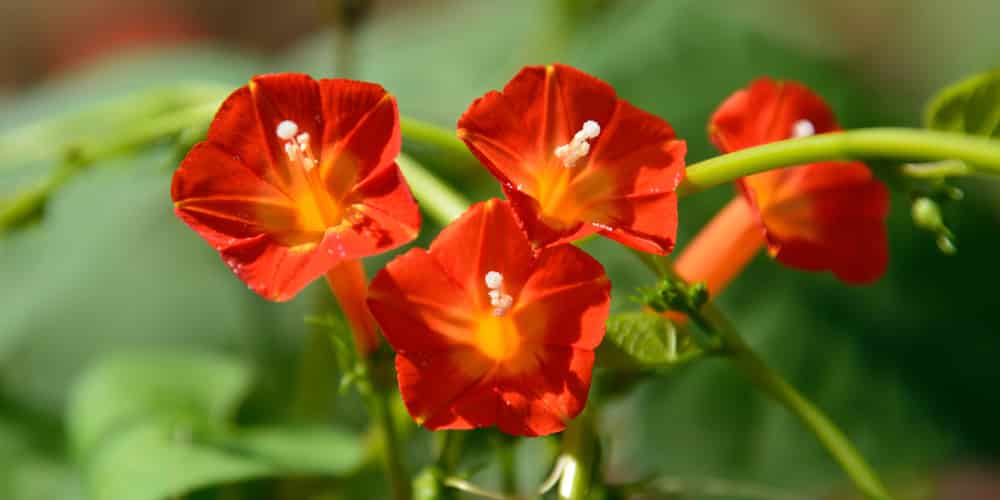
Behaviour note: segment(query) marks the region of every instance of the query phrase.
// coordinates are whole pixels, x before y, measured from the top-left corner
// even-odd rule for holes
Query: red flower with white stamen
[[[507,202],[492,200],[475,205],[440,233],[428,250],[414,249],[390,262],[372,281],[368,303],[385,336],[397,353],[396,364],[401,395],[415,421],[430,429],[467,429],[495,425],[508,434],[534,436],[561,431],[584,407],[590,385],[594,351],[603,338],[610,300],[610,284],[600,263],[572,245],[556,245],[535,252]]]
[[[771,256],[789,267],[813,271],[830,270],[843,282],[858,284],[873,282],[883,275],[887,267],[888,249],[885,221],[889,208],[889,192],[863,163],[851,161],[830,161],[768,171],[737,180],[741,192],[683,251],[676,261],[677,271],[688,280],[707,282],[710,290],[717,293],[734,277],[765,243]],[[767,143],[840,130],[831,110],[821,98],[801,84],[761,78],[730,96],[712,116],[709,128],[711,139],[724,153]]]
[[[339,79],[316,81],[303,74],[277,74],[256,77],[225,100],[208,130],[207,140],[193,147],[173,177],[172,194],[176,213],[218,251],[235,274],[257,293],[270,300],[287,301],[308,284],[341,263],[383,252],[413,240],[419,231],[419,211],[395,162],[401,146],[398,111],[394,97],[377,84]]]
[[[533,243],[538,247],[571,241],[597,232],[638,250],[659,254],[669,253],[674,243],[677,225],[677,199],[675,190],[682,179],[686,147],[667,122],[620,99],[610,85],[571,67],[559,65],[525,67],[499,92],[490,92],[473,103],[458,122],[458,135],[501,183],[502,187]]]

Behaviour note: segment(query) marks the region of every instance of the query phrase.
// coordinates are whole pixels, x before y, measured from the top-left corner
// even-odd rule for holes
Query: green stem
[[[62,164],[41,182],[19,193],[0,210],[0,234],[30,217],[40,209],[50,196],[76,175],[99,161],[110,159],[139,147],[149,144],[178,133],[192,125],[203,121],[207,122],[218,107],[218,103],[212,102],[167,113],[153,120],[123,130],[115,140],[105,143],[97,141],[86,143],[71,144],[64,146]]]
[[[1000,175],[1000,141],[957,133],[905,128],[872,128],[825,134],[767,144],[719,156],[688,166],[685,179],[678,191],[681,196],[690,194],[746,176],[772,169],[826,160],[861,160],[880,159],[904,161],[925,161],[958,160],[966,162],[975,173]]]
[[[454,129],[447,129],[405,116],[400,119],[401,130],[404,142],[404,149],[409,153],[426,161],[433,159],[434,165],[445,173],[454,178],[468,178],[470,174],[485,174],[485,171],[463,142],[459,140]]]
[[[472,204],[447,184],[432,174],[413,158],[401,153],[397,161],[415,197],[423,208],[435,221],[443,226],[448,224],[459,217]]]
[[[501,486],[501,490],[504,495],[511,496],[515,496],[518,492],[517,467],[516,469],[515,450],[516,440],[502,436],[496,450],[500,469]]]
[[[21,162],[15,160],[32,161],[57,159],[61,154],[64,158],[82,139],[94,143],[105,142],[120,143],[123,135],[131,135],[136,129],[137,124],[154,124],[164,117],[205,105],[213,108],[204,119],[209,118],[226,94],[226,89],[213,85],[178,85],[138,92],[91,107],[16,127],[0,134],[0,169],[15,167]],[[187,123],[175,129],[179,131],[192,123]]]
[[[563,500],[582,500],[586,498],[590,490],[593,479],[597,449],[597,441],[595,433],[592,410],[588,408],[570,423],[563,436],[563,452],[562,459],[565,463],[558,489],[558,499]]]
[[[694,321],[720,337],[724,345],[722,353],[742,371],[761,391],[770,396],[795,415],[816,437],[862,493],[872,500],[888,500],[892,498],[874,471],[846,436],[834,423],[759,357],[742,338],[728,319],[714,304],[708,303],[699,311],[690,315]],[[666,257],[648,258],[637,253],[649,268],[664,278],[683,281],[673,270]]]
[[[376,384],[370,394],[370,404],[371,412],[381,440],[383,461],[387,480],[390,486],[392,500],[413,500],[413,494],[411,480],[403,460],[403,451],[395,425],[391,410],[392,392]]]
[[[842,431],[824,414],[772,369],[755,353],[749,347],[738,333],[726,327],[717,329],[725,341],[727,357],[760,389],[791,411],[816,437],[848,475],[858,489],[869,498],[875,500],[888,500],[892,498],[874,471]]]

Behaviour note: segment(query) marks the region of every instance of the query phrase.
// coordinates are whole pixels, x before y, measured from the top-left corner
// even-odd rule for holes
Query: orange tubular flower
[[[669,123],[618,98],[613,88],[601,80],[564,65],[526,67],[509,82],[502,92],[491,92],[474,102],[458,122],[458,135],[502,185],[504,191],[533,243],[538,247],[571,241],[596,232],[647,253],[666,254],[672,250],[677,229],[677,199],[675,190],[682,179],[686,144],[677,139]]]
[[[401,395],[415,421],[430,429],[467,429],[495,425],[508,434],[531,436],[545,435],[564,430],[567,421],[583,410],[590,384],[595,349],[602,340],[610,302],[610,284],[600,263],[572,245],[554,246],[535,252],[507,202],[492,200],[475,205],[440,233],[428,251],[414,249],[390,262],[372,281],[368,303],[386,338],[397,352],[396,364]]]
[[[282,301],[290,299],[311,281],[329,272],[332,285],[354,326],[368,331],[372,343],[374,323],[364,310],[364,276],[357,259],[389,250],[415,239],[420,225],[419,211],[395,162],[401,146],[398,112],[394,97],[376,84],[339,79],[316,81],[302,74],[278,74],[254,77],[249,84],[235,91],[222,105],[210,127],[207,140],[193,147],[173,177],[172,192],[176,214],[218,251],[231,270],[254,291],[269,300]],[[357,303],[343,300],[344,293],[358,295]]]
[[[885,222],[889,208],[889,192],[871,173],[867,166],[859,162],[831,161],[769,171],[739,179],[738,185],[742,195],[733,200],[685,249],[677,260],[677,270],[686,280],[706,281],[711,292],[719,292],[742,268],[766,242],[770,256],[787,266],[808,271],[830,270],[842,281],[853,284],[871,283],[882,276],[887,268],[888,254]],[[713,115],[709,129],[712,140],[724,153],[776,141],[840,130],[831,110],[822,99],[801,84],[761,78],[730,96]]]

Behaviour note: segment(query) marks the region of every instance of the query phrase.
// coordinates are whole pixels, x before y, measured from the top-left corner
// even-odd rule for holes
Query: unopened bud
[[[920,197],[915,200],[911,207],[911,215],[916,225],[930,231],[940,231],[943,227],[943,221],[938,204],[930,198],[924,197]]]

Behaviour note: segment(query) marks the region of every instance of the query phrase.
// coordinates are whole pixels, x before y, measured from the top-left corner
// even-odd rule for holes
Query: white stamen
[[[582,126],[569,143],[557,147],[554,151],[554,155],[561,160],[565,167],[573,167],[581,159],[587,156],[590,151],[590,145],[588,141],[597,137],[600,133],[601,129],[598,123],[593,120],[587,120]]]
[[[793,138],[799,138],[811,136],[815,134],[815,128],[812,122],[806,119],[800,119],[793,124],[792,133]]]
[[[503,293],[502,289],[503,279],[503,275],[496,271],[490,271],[485,274],[484,280],[486,285],[489,290],[487,293],[490,299],[490,305],[493,306],[493,314],[498,317],[503,315],[513,306],[513,299],[510,295]]]
[[[513,303],[513,298],[509,295],[504,294],[499,299],[496,304],[490,304],[494,306],[493,314],[497,317],[503,316],[511,307]]]
[[[494,290],[498,289],[502,286],[503,280],[502,274],[496,271],[488,271],[485,276],[485,281],[486,285],[489,289]]]
[[[298,125],[294,121],[288,120],[284,120],[278,124],[276,131],[277,136],[281,139],[286,141],[291,139],[297,135],[298,131]]]
[[[293,120],[284,120],[277,125],[276,132],[277,136],[284,141],[284,150],[290,162],[294,164],[298,164],[307,172],[311,170],[316,166],[317,162],[310,148],[310,141],[311,137],[308,132],[299,133],[299,127]]]
[[[284,146],[284,151],[285,149],[286,154],[291,161],[295,161],[298,157],[299,148],[294,144],[290,142],[286,142]]]

